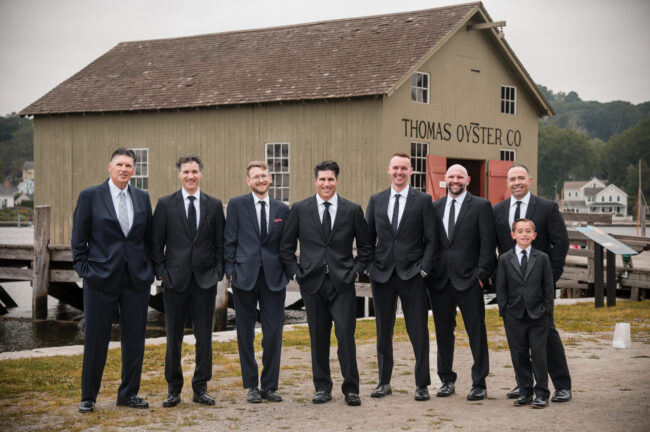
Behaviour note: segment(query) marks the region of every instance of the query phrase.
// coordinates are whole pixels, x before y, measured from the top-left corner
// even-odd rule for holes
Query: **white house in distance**
[[[562,211],[566,212],[581,213],[611,213],[615,215],[627,216],[627,202],[628,194],[623,191],[614,184],[610,184],[606,181],[594,177],[588,181],[570,181],[564,182],[563,191]]]

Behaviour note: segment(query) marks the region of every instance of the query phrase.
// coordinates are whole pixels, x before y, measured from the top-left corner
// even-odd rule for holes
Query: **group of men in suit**
[[[517,164],[509,171],[508,184],[513,197],[492,208],[489,202],[466,191],[470,178],[462,165],[451,165],[446,174],[448,195],[432,203],[429,196],[409,186],[412,167],[408,154],[395,153],[387,166],[391,187],[371,197],[365,214],[360,206],[338,195],[339,167],[335,161],[322,161],[313,169],[316,194],[289,207],[268,195],[272,177],[265,162],[251,162],[246,168],[246,181],[252,192],[232,199],[225,219],[221,201],[200,191],[203,162],[194,154],[181,157],[176,164],[181,190],[159,199],[153,217],[148,194],[128,184],[135,171],[135,154],[123,147],[113,152],[108,168],[109,180],[80,192],[74,215],[72,245],[75,270],[84,281],[85,338],[80,412],[93,412],[107,355],[114,309],[118,306],[122,345],[122,378],[116,405],[147,409],[148,403],[138,396],[142,366],[149,290],[155,276],[163,282],[167,337],[165,368],[168,391],[163,407],[179,405],[183,379],[181,353],[185,322],[192,321],[196,343],[196,363],[192,380],[193,402],[212,406],[215,400],[206,392],[212,369],[212,322],[217,284],[224,275],[232,282],[243,385],[248,391],[247,402],[282,401],[278,388],[286,285],[291,278],[298,282],[307,313],[315,394],[312,403],[329,402],[333,385],[329,364],[330,332],[334,323],[346,404],[353,406],[361,405],[355,343],[356,311],[355,283],[364,272],[370,276],[376,316],[379,382],[371,397],[380,398],[390,394],[393,363],[392,341],[398,297],[401,303],[415,358],[415,401],[429,400],[429,356],[428,303],[432,308],[436,330],[438,374],[442,384],[436,396],[451,396],[455,391],[456,373],[452,370],[457,306],[463,316],[473,355],[471,401],[487,398],[485,379],[489,370],[483,289],[495,271],[497,243],[500,255],[513,247],[508,223],[521,214],[534,221],[539,229],[535,247],[551,255],[555,280],[561,275],[568,243],[565,225],[555,204],[529,194],[531,180],[526,168]],[[553,326],[548,337],[549,372],[556,388],[553,401],[570,401],[570,377],[559,335]],[[262,373],[260,378],[253,345],[258,306],[263,335]],[[519,397],[517,387],[507,397]]]

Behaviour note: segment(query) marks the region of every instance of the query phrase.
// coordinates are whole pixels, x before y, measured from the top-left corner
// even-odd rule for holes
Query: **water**
[[[71,306],[65,304],[53,297],[48,296],[47,320],[32,320],[32,291],[30,282],[2,282],[0,284],[19,306],[9,309],[7,314],[0,317],[0,352],[15,351],[54,346],[81,345],[84,339],[82,322],[83,312]],[[33,228],[0,227],[0,244],[33,244]],[[165,336],[165,326],[164,315],[155,309],[149,308],[146,337],[158,337]],[[306,316],[304,310],[285,310],[285,320],[286,324],[305,322]],[[235,329],[234,310],[228,309],[227,329]],[[115,321],[110,340],[120,341],[119,327]],[[294,302],[299,296],[292,293],[287,293],[288,301]],[[191,329],[186,329],[186,333],[191,333]]]

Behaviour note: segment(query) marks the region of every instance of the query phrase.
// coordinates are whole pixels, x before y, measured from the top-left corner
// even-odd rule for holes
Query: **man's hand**
[[[484,286],[483,282],[477,277],[477,279],[481,288],[485,287]]]

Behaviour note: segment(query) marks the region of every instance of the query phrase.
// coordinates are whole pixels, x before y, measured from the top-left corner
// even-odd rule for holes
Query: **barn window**
[[[139,188],[144,190],[148,189],[148,148],[131,148],[135,154],[135,174],[131,177],[130,182],[131,185]]]
[[[426,159],[429,152],[429,144],[424,142],[411,142],[411,164],[413,168],[413,173],[411,177],[411,186],[416,189],[421,191],[426,192]]]
[[[502,149],[500,151],[500,160],[505,161],[515,161],[516,159],[516,150]]]
[[[269,166],[270,173],[273,177],[269,192],[270,196],[284,202],[289,202],[290,179],[289,170],[289,143],[266,143],[266,161]]]
[[[501,87],[501,112],[508,114],[516,114],[516,87],[503,85]]]
[[[412,76],[412,101],[416,102],[425,103],[429,104],[429,73],[415,72]]]

